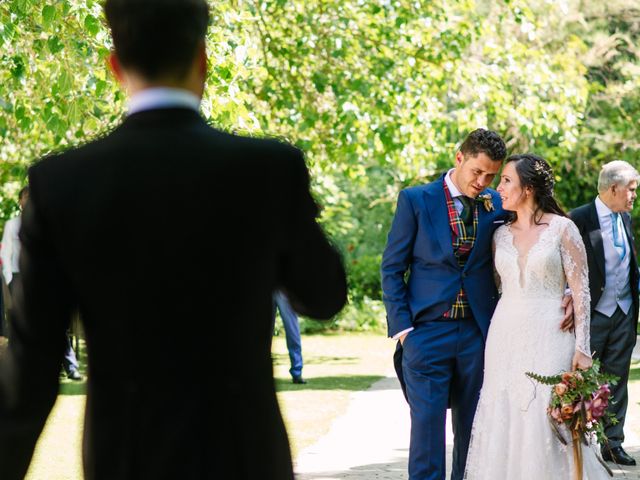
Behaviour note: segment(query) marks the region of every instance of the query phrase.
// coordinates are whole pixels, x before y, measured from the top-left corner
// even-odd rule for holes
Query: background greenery
[[[428,181],[451,166],[457,143],[472,129],[483,125],[499,132],[506,139],[510,152],[533,151],[548,159],[556,171],[558,198],[568,210],[592,198],[600,164],[619,158],[635,163],[639,147],[640,93],[640,0],[310,0],[229,0],[211,2],[213,16],[208,41],[210,71],[202,113],[216,127],[245,134],[278,136],[305,150],[325,228],[342,250],[349,270],[351,304],[332,325],[344,328],[377,328],[384,320],[380,304],[379,265],[399,189]],[[118,123],[125,109],[124,99],[106,69],[106,56],[111,47],[98,1],[91,0],[5,0],[0,3],[0,222],[16,212],[16,195],[25,178],[27,166],[49,152],[75,145],[105,132]],[[326,328],[305,320],[303,330]]]

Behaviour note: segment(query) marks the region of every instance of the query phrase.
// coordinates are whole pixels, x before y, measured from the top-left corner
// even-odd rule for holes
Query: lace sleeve
[[[576,340],[576,349],[586,355],[591,356],[590,349],[590,297],[586,251],[580,234],[575,224],[571,221],[567,221],[561,238],[560,245],[562,263],[566,278],[573,297],[574,317]]]

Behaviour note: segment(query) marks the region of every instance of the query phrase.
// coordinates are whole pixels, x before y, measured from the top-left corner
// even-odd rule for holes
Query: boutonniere
[[[478,195],[477,200],[482,202],[484,207],[487,212],[493,211],[494,207],[491,194],[489,193]]]

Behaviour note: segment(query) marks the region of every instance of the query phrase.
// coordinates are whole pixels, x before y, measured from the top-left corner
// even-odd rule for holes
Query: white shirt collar
[[[141,111],[166,108],[187,108],[199,111],[200,100],[196,95],[187,90],[167,87],[158,87],[143,90],[131,96],[128,102],[128,116]]]
[[[595,204],[599,219],[600,218],[606,218],[606,219],[610,220],[610,215],[613,213],[611,209],[601,200],[599,196],[597,196],[595,200]]]
[[[454,198],[458,197],[463,195],[455,185],[452,179],[451,178],[451,174],[454,170],[453,168],[449,170],[445,176],[444,180],[449,190],[451,197]]]

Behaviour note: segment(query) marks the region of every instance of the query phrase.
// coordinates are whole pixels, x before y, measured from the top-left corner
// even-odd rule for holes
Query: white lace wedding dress
[[[585,249],[577,228],[570,219],[554,215],[528,252],[519,252],[514,244],[509,225],[499,227],[494,236],[495,265],[503,292],[491,322],[486,345],[484,380],[475,417],[464,479],[511,480],[572,480],[574,476],[573,446],[563,446],[552,432],[546,413],[552,387],[538,384],[524,375],[526,371],[551,376],[570,369],[575,350],[589,354],[590,301]],[[587,448],[583,446],[584,480],[610,478],[595,456],[594,446]],[[561,304],[567,281],[572,292],[575,312],[575,334],[560,331],[564,311]]]

